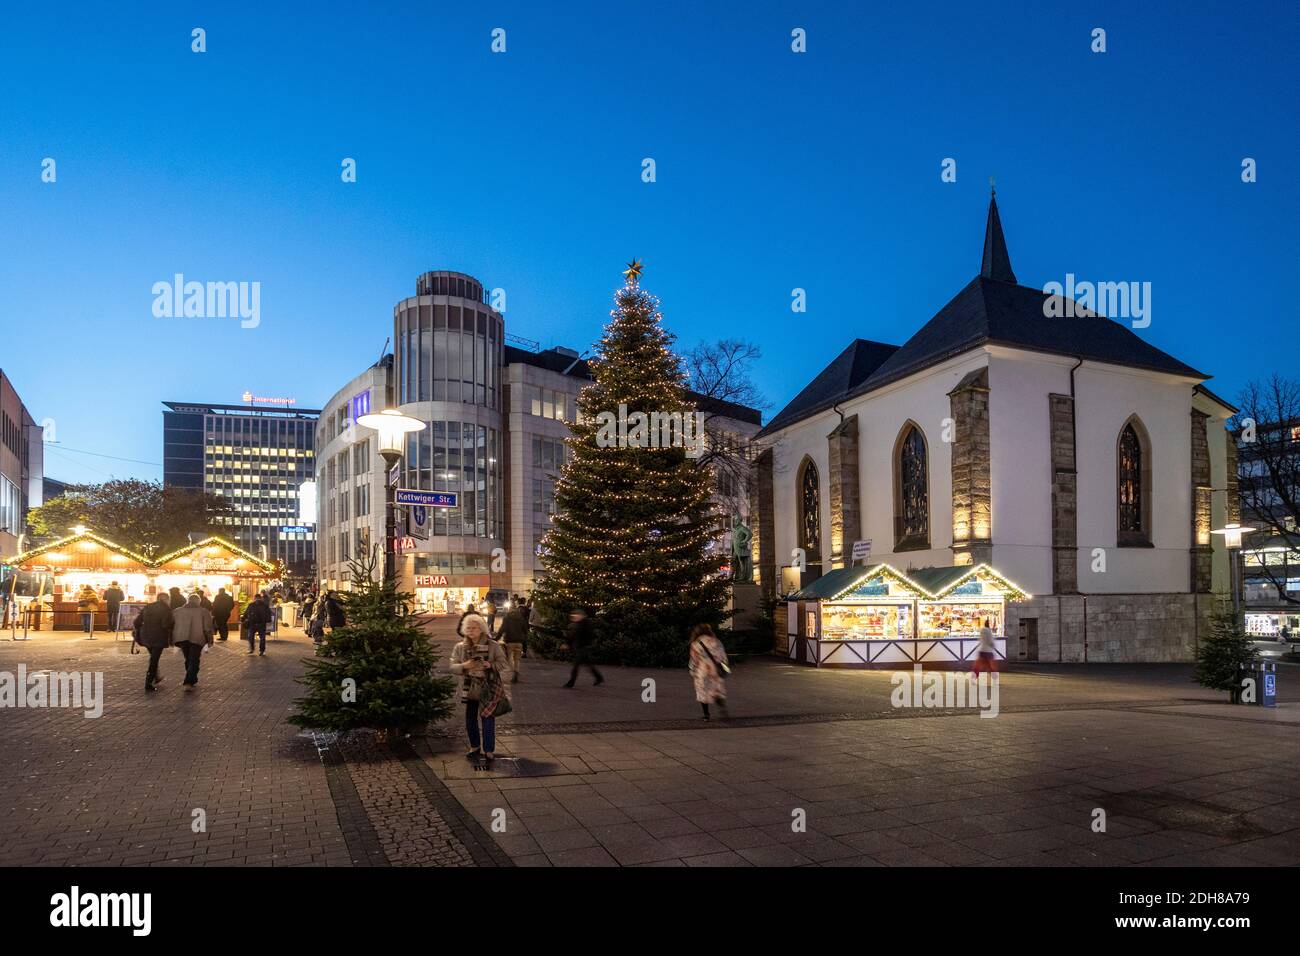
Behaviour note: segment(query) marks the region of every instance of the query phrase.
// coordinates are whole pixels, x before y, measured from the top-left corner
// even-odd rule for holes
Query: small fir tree
[[[1200,645],[1192,678],[1206,688],[1230,692],[1231,703],[1239,703],[1242,695],[1242,677],[1256,655],[1249,638],[1234,612],[1221,608],[1212,615],[1210,633]]]
[[[632,263],[591,363],[593,382],[578,396],[579,417],[566,441],[571,452],[555,485],[556,515],[542,542],[542,561],[547,573],[535,594],[553,624],[562,624],[565,613],[577,606],[596,609],[597,659],[640,665],[682,666],[686,661],[687,630],[696,621],[717,625],[724,618],[727,581],[719,575],[726,558],[713,544],[720,538],[721,518],[712,504],[712,475],[680,447],[646,447],[663,441],[651,439],[647,428],[636,435],[636,413],[687,416],[694,413],[685,396],[686,377],[679,357],[671,351],[672,335],[663,328],[657,299],[639,287],[640,264]],[[625,417],[627,440],[611,444],[610,416]]]
[[[437,652],[430,639],[413,618],[398,613],[399,604],[409,601],[411,596],[397,591],[394,583],[375,573],[379,562],[373,553],[349,563],[354,590],[340,595],[348,622],[323,638],[317,657],[306,660],[306,673],[297,680],[309,688],[307,695],[294,701],[298,711],[288,721],[300,727],[339,732],[368,727],[389,735],[422,729],[430,723],[450,717],[455,684],[451,677],[435,675]]]

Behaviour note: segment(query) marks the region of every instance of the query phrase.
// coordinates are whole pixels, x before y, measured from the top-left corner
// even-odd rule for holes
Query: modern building
[[[1241,508],[1241,524],[1257,530],[1246,536],[1240,554],[1244,627],[1250,635],[1275,638],[1286,628],[1288,635],[1300,638],[1300,531],[1297,527],[1296,513],[1300,508],[1300,421],[1256,423],[1248,433],[1239,428],[1234,433],[1238,459],[1238,486]]]
[[[1075,318],[1060,318],[1062,299],[1016,281],[995,200],[990,201],[981,272],[901,346],[856,339],[764,428],[758,440],[772,444],[757,458],[755,568],[767,593],[778,595],[809,585],[822,574],[853,565],[855,543],[870,549],[865,561],[965,589],[964,579],[938,569],[987,566],[1022,592],[991,625],[1006,637],[1008,657],[1052,661],[1170,661],[1191,659],[1219,595],[1228,588],[1228,564],[1221,537],[1210,533],[1232,515],[1231,495],[1217,494],[1235,473],[1226,421],[1236,411],[1202,386],[1207,376],[1144,341],[1131,327],[1076,306]],[[919,626],[909,621],[904,631],[972,636],[984,619],[957,620],[962,591]]]
[[[70,483],[58,480],[46,475],[42,480],[43,502],[47,502],[64,495],[70,486]]]
[[[304,485],[312,481],[315,471],[315,435],[319,410],[298,408],[292,399],[262,398],[245,392],[243,405],[164,402],[164,485],[201,491],[226,498],[234,512],[228,521],[231,539],[245,550],[266,560],[277,560],[293,573],[310,573],[316,558],[314,529],[302,521],[299,495]]]
[[[19,537],[26,534],[27,526],[26,517],[29,508],[40,506],[43,500],[43,454],[42,429],[31,416],[8,375],[0,369],[0,554],[7,556],[19,553]]]
[[[555,510],[554,482],[568,452],[564,440],[577,413],[577,394],[590,379],[590,369],[575,350],[561,347],[535,351],[506,344],[505,319],[489,305],[481,282],[463,273],[436,271],[419,276],[415,296],[401,300],[394,308],[395,355],[352,380],[328,401],[318,432],[320,491],[317,528],[323,548],[319,574],[325,586],[347,586],[346,560],[364,543],[384,546],[385,463],[373,450],[373,431],[355,425],[357,396],[370,395],[368,410],[383,407],[376,398],[382,389],[392,395],[389,403],[428,426],[409,436],[400,479],[401,487],[457,494],[455,509],[431,509],[423,529],[404,516],[398,533],[404,545],[400,576],[403,588],[415,593],[420,607],[440,610],[482,599],[490,589],[527,594],[542,574],[539,544]],[[762,422],[759,411],[696,396],[698,406],[709,410],[714,431],[744,436],[756,433]]]

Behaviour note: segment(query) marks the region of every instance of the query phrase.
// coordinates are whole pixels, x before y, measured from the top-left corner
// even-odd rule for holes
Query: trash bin
[[[1276,663],[1272,661],[1257,659],[1250,664],[1249,675],[1255,682],[1255,704],[1264,707],[1275,707],[1277,686]]]

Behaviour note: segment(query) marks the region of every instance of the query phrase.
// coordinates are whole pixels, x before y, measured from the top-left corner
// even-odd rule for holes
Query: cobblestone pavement
[[[816,671],[765,660],[742,664],[732,682],[732,719],[702,723],[682,672],[609,668],[603,687],[559,688],[568,671],[558,664],[528,660],[512,695],[516,712],[499,722],[501,759],[488,771],[465,760],[458,718],[421,739],[385,744],[368,735],[303,734],[286,722],[309,641],[288,631],[259,658],[234,641],[205,655],[199,690],[184,692],[180,654],[163,656],[164,685],[152,696],[142,690],[146,659],[127,644],[60,633],[24,642],[0,641],[0,671],[100,671],[106,680],[103,717],[57,708],[0,709],[0,865],[690,865],[1300,864],[1300,708],[1286,704],[1274,713],[1226,705],[1190,683],[1182,667],[1021,668],[1003,675],[999,718],[891,708],[889,673]],[[1300,672],[1282,669],[1284,700]],[[643,698],[647,676],[656,681],[653,705]],[[446,621],[432,626],[447,652]],[[1105,812],[1105,832],[1094,830],[1098,809]]]
[[[285,720],[302,688],[294,682],[312,645],[299,632],[283,629],[264,657],[249,655],[241,642],[218,643],[203,659],[198,689],[183,691],[183,662],[179,652],[165,652],[160,666],[165,681],[153,695],[142,691],[147,656],[130,654],[129,641],[89,640],[60,631],[23,642],[0,641],[0,671],[99,671],[105,676],[103,716],[88,720],[80,709],[0,709],[0,865],[509,865],[509,861],[408,748],[387,749],[363,734],[344,741],[303,733]]]

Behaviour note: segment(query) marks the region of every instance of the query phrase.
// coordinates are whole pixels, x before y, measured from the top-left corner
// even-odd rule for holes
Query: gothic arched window
[[[1140,420],[1133,416],[1121,429],[1117,443],[1117,537],[1119,546],[1147,546],[1151,544],[1150,512],[1150,460],[1149,441]]]
[[[895,551],[926,549],[930,547],[929,530],[928,464],[927,444],[924,435],[915,423],[909,422],[904,427],[896,444],[894,457]]]
[[[805,550],[807,559],[810,563],[820,561],[820,488],[818,471],[811,459],[805,459],[800,472],[798,484],[798,546]]]

